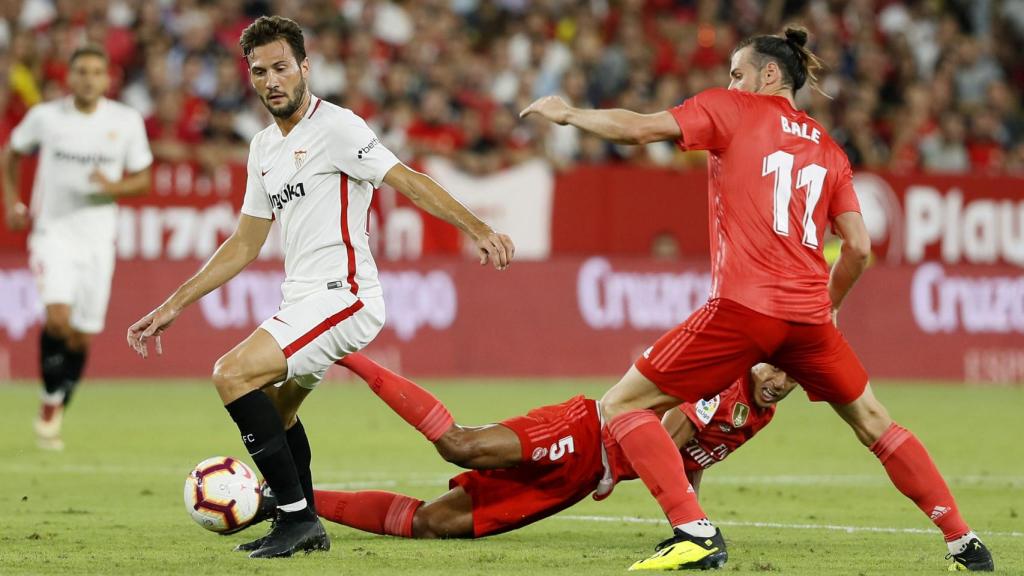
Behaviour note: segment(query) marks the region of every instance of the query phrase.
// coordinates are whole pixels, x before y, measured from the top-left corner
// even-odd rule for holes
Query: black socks
[[[65,362],[68,351],[64,340],[53,337],[43,328],[40,338],[40,363],[41,375],[46,393],[51,395],[61,391],[64,387],[65,377]]]
[[[296,417],[296,422],[286,433],[286,438],[295,466],[303,493],[309,506],[315,507],[313,487],[310,465],[311,461],[311,450],[307,436],[301,421]]]
[[[250,455],[278,499],[278,507],[290,511],[291,506],[305,498],[279,414],[268,396],[260,390],[254,390],[224,406],[238,427],[243,441]]]
[[[66,350],[64,360],[64,388],[65,394],[63,403],[65,407],[69,404],[71,397],[81,378],[84,368],[86,360],[86,353],[83,351]]]
[[[55,338],[43,328],[40,338],[40,370],[45,391],[49,395],[53,395],[59,392],[63,392],[63,404],[66,408],[83,372],[87,355],[85,351],[75,351],[68,349],[66,340]]]

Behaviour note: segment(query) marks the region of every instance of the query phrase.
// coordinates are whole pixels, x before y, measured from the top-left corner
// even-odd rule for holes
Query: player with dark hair
[[[82,376],[93,336],[103,331],[115,263],[115,240],[117,228],[117,199],[146,194],[151,186],[150,166],[153,160],[141,115],[132,108],[104,97],[110,83],[107,54],[101,47],[87,43],[71,54],[67,79],[71,96],[33,106],[14,130],[2,161],[6,223],[9,229],[19,230],[29,226],[29,210],[19,198],[20,158],[38,149],[39,161],[33,185],[31,219],[34,226],[28,240],[29,260],[45,310],[45,323],[40,336],[40,370],[43,383],[42,406],[34,425],[40,448],[58,450],[64,448],[61,433],[63,415]]]
[[[659,545],[655,555],[634,564],[630,569],[720,568],[727,560],[725,541],[700,507],[687,482],[682,459],[657,416],[682,402],[691,402],[720,393],[755,362],[770,362],[791,374],[814,399],[829,402],[854,431],[858,439],[878,457],[895,486],[941,529],[956,569],[993,570],[992,556],[959,514],[954,498],[925,448],[911,432],[895,424],[872,392],[865,369],[834,323],[841,305],[868,262],[870,242],[853,189],[849,161],[819,123],[795,107],[794,94],[807,83],[815,84],[820,62],[807,48],[807,31],[789,26],[781,36],[759,35],[741,42],[732,54],[729,89],[709,89],[668,111],[644,115],[625,110],[586,110],[573,108],[557,97],[543,97],[524,109],[520,116],[536,115],[559,124],[569,124],[619,144],[675,141],[685,150],[708,150],[710,239],[713,280],[709,302],[681,324],[661,337],[602,398],[600,406],[608,428],[673,525],[674,536]],[[830,223],[843,239],[840,257],[829,272],[821,250],[825,229]]]
[[[296,414],[300,405],[335,361],[366,346],[380,331],[384,322],[384,302],[375,264],[369,248],[367,220],[373,190],[384,182],[407,196],[419,207],[470,234],[484,265],[489,261],[499,270],[508,267],[515,250],[508,236],[493,231],[429,177],[406,167],[385,147],[360,117],[311,94],[307,86],[310,70],[300,26],[289,18],[261,17],[243,31],[240,43],[255,91],[275,121],[251,141],[245,195],[237,228],[197,274],[183,284],[164,303],[128,328],[128,344],[145,357],[149,338],[159,337],[186,307],[231,279],[257,257],[275,219],[282,225],[286,275],[281,308],[240,344],[216,361],[212,379],[252,458],[276,496],[278,507],[274,525],[266,536],[238,547],[256,558],[289,556],[296,552],[329,548],[329,538],[312,509],[311,451],[306,433]],[[271,385],[287,381],[291,385],[278,388]]]
[[[316,490],[316,508],[320,517],[364,531],[413,538],[477,538],[515,530],[566,509],[591,494],[600,501],[610,495],[615,483],[636,478],[636,474],[602,424],[596,401],[578,396],[560,404],[537,408],[524,415],[486,426],[468,427],[456,425],[449,411],[436,397],[409,380],[382,367],[357,352],[339,361],[362,378],[389,407],[423,434],[445,460],[470,470],[451,479],[448,492],[428,502],[392,492],[366,490],[353,492]],[[781,371],[767,364],[758,364],[718,396],[667,411],[662,422],[684,459],[686,476],[697,491],[703,471],[739,448],[772,420],[777,404],[798,385]]]

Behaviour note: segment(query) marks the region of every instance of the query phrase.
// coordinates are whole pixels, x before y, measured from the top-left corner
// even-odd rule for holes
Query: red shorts
[[[712,397],[728,387],[758,362],[769,362],[784,370],[804,388],[811,400],[846,404],[856,399],[863,393],[868,381],[867,373],[850,346],[832,323],[818,324],[802,324],[770,317],[726,299],[714,299],[695,312],[684,322],[661,337],[635,364],[636,368],[664,392],[686,402],[693,402]]]
[[[492,535],[516,529],[552,515],[578,502],[594,491],[604,472],[601,456],[600,423],[595,401],[578,396],[564,403],[535,409],[524,416],[509,419],[499,423],[517,433],[522,447],[522,461],[517,467],[495,470],[468,471],[450,479],[449,488],[462,487],[472,499],[474,537]]]

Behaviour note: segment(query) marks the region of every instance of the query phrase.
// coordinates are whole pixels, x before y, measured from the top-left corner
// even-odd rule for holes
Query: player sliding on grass
[[[518,529],[570,507],[592,493],[598,501],[608,496],[617,482],[636,478],[635,472],[601,424],[596,401],[577,396],[561,404],[536,408],[525,415],[482,427],[459,427],[441,401],[414,383],[383,368],[360,354],[351,354],[339,362],[360,376],[388,406],[431,441],[443,459],[471,470],[450,479],[450,491],[428,502],[386,491],[315,491],[316,510],[323,518],[364,531],[413,538],[476,538]],[[797,384],[771,365],[759,364],[713,400],[683,405],[666,413],[663,423],[683,455],[687,477],[697,490],[703,470],[736,450],[771,421],[776,406]]]
[[[130,346],[145,357],[149,339],[155,338],[160,353],[160,337],[185,308],[230,280],[257,257],[275,220],[280,224],[285,254],[285,276],[281,309],[243,341],[217,361],[212,379],[253,460],[279,499],[274,528],[264,537],[238,547],[256,558],[289,556],[298,551],[329,549],[329,538],[307,502],[312,498],[311,453],[306,432],[296,416],[298,408],[334,361],[367,345],[381,331],[385,316],[382,291],[366,233],[368,212],[374,189],[385,183],[407,196],[415,205],[470,234],[483,263],[490,262],[499,270],[508,267],[515,249],[509,237],[495,232],[427,176],[409,169],[385,147],[360,117],[308,92],[310,70],[301,27],[289,18],[261,16],[242,32],[240,43],[254,89],[275,122],[253,137],[250,147],[246,187],[237,228],[198,273],[175,290],[165,302],[131,326],[126,337]],[[292,383],[284,390],[271,386],[287,380]]]
[[[676,328],[663,335],[601,400],[602,415],[611,433],[669,519],[675,536],[661,544],[656,554],[633,565],[632,569],[720,568],[728,559],[724,539],[702,510],[686,480],[682,458],[658,419],[660,414],[681,403],[715,396],[756,362],[770,362],[796,378],[814,399],[828,401],[879,459],[895,486],[942,530],[956,569],[993,570],[992,556],[961,517],[951,493],[923,445],[912,433],[894,423],[871,389],[865,369],[834,323],[840,306],[866,266],[871,246],[854,191],[849,161],[819,123],[795,107],[794,94],[821,69],[820,60],[806,48],[807,30],[788,27],[783,36],[760,35],[742,41],[732,54],[729,90],[713,89],[699,93],[672,110],[644,115],[625,110],[584,110],[570,107],[559,97],[540,98],[521,113],[576,127],[621,145],[673,140],[686,150],[708,150],[712,290],[708,303]],[[822,254],[823,233],[830,223],[843,239],[841,253],[830,273]]]

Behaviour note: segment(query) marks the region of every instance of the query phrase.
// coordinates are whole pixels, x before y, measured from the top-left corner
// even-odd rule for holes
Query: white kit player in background
[[[284,245],[286,278],[280,310],[216,363],[212,378],[226,409],[236,423],[248,451],[278,500],[278,515],[269,535],[237,547],[257,558],[291,556],[294,552],[329,549],[329,540],[311,507],[313,497],[309,442],[296,413],[302,401],[337,360],[366,346],[380,332],[385,320],[384,303],[374,260],[369,250],[367,220],[373,190],[384,183],[400,191],[421,208],[468,233],[480,253],[481,264],[492,263],[498,270],[508,267],[515,250],[508,236],[493,231],[427,176],[407,168],[377,138],[358,115],[312,95],[306,87],[310,71],[301,28],[292,20],[276,16],[259,18],[243,32],[240,42],[255,92],[274,117],[274,123],[254,137],[250,145],[246,191],[237,228],[199,272],[178,288],[164,303],[129,328],[128,344],[145,357],[149,338],[156,337],[157,352],[161,351],[159,337],[186,307],[229,280],[258,256],[274,219],[280,223]]]
[[[117,221],[116,199],[148,193],[151,183],[150,166],[153,160],[141,115],[130,107],[103,97],[109,86],[108,59],[102,48],[86,44],[71,55],[68,78],[71,96],[34,106],[14,130],[0,166],[3,173],[5,217],[9,230],[25,229],[31,219],[32,231],[28,241],[30,266],[35,275],[46,316],[40,343],[41,374],[44,387],[42,406],[35,428],[41,448],[62,449],[61,428],[63,413],[82,374],[91,337],[103,330],[114,268]],[[20,199],[18,174],[21,157],[38,150],[39,159],[32,191],[30,212]]]

